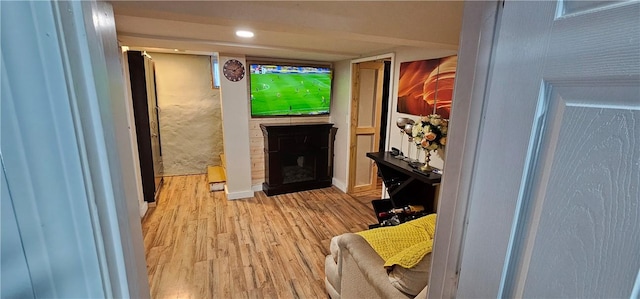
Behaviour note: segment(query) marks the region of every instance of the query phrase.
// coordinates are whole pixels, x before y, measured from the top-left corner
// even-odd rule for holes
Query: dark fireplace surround
[[[265,181],[263,185],[263,190],[268,196],[286,193],[327,187],[331,186],[333,171],[333,145],[337,129],[330,123],[295,123],[291,124],[260,124],[264,139]]]

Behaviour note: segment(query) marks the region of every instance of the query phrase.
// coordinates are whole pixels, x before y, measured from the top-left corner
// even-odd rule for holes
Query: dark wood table
[[[397,208],[409,205],[422,205],[427,213],[431,213],[435,212],[436,189],[441,180],[441,175],[431,172],[424,172],[412,168],[408,162],[394,158],[390,152],[372,152],[365,155],[375,161],[378,167],[378,171],[384,182],[392,206]]]

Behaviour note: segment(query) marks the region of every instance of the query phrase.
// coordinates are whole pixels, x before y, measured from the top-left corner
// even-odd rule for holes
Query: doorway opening
[[[391,71],[393,55],[386,55],[352,62],[352,88],[350,118],[349,163],[347,193],[361,201],[368,204],[374,199],[380,199],[382,195],[382,182],[378,175],[377,165],[365,155],[371,152],[382,152],[386,149],[388,125],[391,84]]]

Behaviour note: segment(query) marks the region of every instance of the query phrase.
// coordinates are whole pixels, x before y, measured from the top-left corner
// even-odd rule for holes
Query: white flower
[[[422,128],[420,125],[417,124],[413,126],[412,133],[412,135],[415,139],[415,137],[419,137],[422,132],[423,129]]]

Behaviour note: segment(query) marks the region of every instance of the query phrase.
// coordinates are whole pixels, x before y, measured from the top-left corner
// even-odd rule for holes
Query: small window
[[[218,59],[218,56],[219,55],[215,54],[211,56],[211,63],[212,83],[212,88],[215,89],[221,88],[220,87],[219,64]]]

